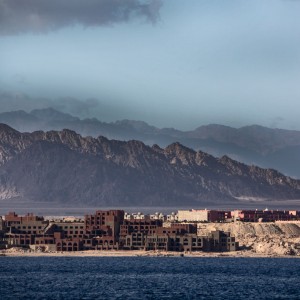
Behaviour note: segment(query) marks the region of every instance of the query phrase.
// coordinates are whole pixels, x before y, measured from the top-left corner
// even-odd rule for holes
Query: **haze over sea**
[[[296,258],[216,258],[160,257],[82,257],[77,258],[63,257],[0,257],[0,291],[1,299],[139,299],[291,299],[300,299],[299,285],[300,279],[300,260]]]

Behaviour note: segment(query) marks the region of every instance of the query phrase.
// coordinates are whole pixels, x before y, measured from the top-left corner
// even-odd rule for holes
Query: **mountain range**
[[[110,139],[114,139],[126,141],[131,140],[139,140],[150,146],[156,144],[163,148],[172,143],[178,142],[192,149],[204,151],[214,156],[221,157],[225,155],[242,163],[257,165],[264,168],[271,168],[276,169],[285,174],[300,179],[300,131],[277,129],[273,129],[256,125],[248,126],[240,128],[236,128],[215,124],[205,126],[201,126],[191,131],[182,131],[172,128],[158,128],[141,121],[124,120],[110,123],[102,122],[97,119],[82,119],[59,111],[52,108],[45,109],[37,109],[30,112],[20,111],[16,111],[0,113],[0,122],[7,124],[17,130],[24,132],[31,132],[39,130],[47,131],[52,130],[61,130],[65,128],[75,131],[84,136],[91,136],[93,137],[104,136]]]
[[[70,130],[54,131],[36,131],[32,133],[22,133],[4,124],[0,124],[0,200],[5,201],[12,199],[19,199],[23,201],[31,201],[48,202],[105,206],[171,206],[237,203],[241,200],[250,199],[300,199],[300,181],[291,178],[271,169],[263,169],[256,166],[249,166],[225,156],[218,158],[201,151],[196,151],[186,147],[177,142],[163,148],[157,145],[147,146],[142,142],[134,140],[126,141],[110,140],[105,137],[83,137],[79,134]]]

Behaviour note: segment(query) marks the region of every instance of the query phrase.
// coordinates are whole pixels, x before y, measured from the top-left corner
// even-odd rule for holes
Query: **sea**
[[[181,257],[0,257],[0,300],[11,299],[300,299],[300,259],[294,258],[238,258],[216,257],[209,258]]]

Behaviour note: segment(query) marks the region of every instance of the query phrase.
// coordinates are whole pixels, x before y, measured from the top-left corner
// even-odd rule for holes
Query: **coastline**
[[[243,251],[221,252],[190,252],[186,253],[182,252],[149,251],[139,250],[122,250],[108,251],[100,250],[102,251],[93,250],[70,252],[38,252],[21,250],[13,251],[5,250],[0,251],[0,257],[170,257],[207,258],[300,258],[300,256],[294,255],[285,255],[269,254],[257,253],[250,251]]]

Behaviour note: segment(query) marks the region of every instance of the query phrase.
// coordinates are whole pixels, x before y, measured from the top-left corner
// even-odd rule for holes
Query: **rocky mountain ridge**
[[[150,147],[139,141],[133,140],[127,142],[107,139],[103,137],[84,137],[71,130],[25,133],[21,133],[4,124],[0,124],[0,199],[5,200],[11,199],[16,197],[23,200],[65,203],[84,203],[88,205],[111,205],[140,206],[203,205],[211,203],[234,203],[240,198],[289,199],[300,199],[300,181],[287,177],[272,169],[264,169],[254,166],[250,166],[237,162],[226,156],[216,158],[204,152],[192,150],[178,143],[174,143],[164,148],[154,145]]]
[[[273,168],[279,170],[285,174],[300,178],[300,132],[291,130],[275,129],[268,128],[256,125],[237,128],[215,124],[208,125],[199,127],[191,131],[182,131],[171,128],[157,128],[141,121],[123,120],[110,123],[102,122],[96,119],[82,119],[53,109],[49,108],[47,109],[37,109],[28,113],[24,111],[19,111],[0,113],[0,122],[5,123],[18,130],[24,132],[31,132],[41,130],[47,131],[52,130],[61,130],[65,128],[75,131],[84,136],[94,136],[92,137],[104,136],[110,139],[125,140],[140,140],[148,145],[157,144],[163,148],[176,141],[196,150],[201,150],[218,157],[225,155],[244,163],[258,165],[265,168]]]

